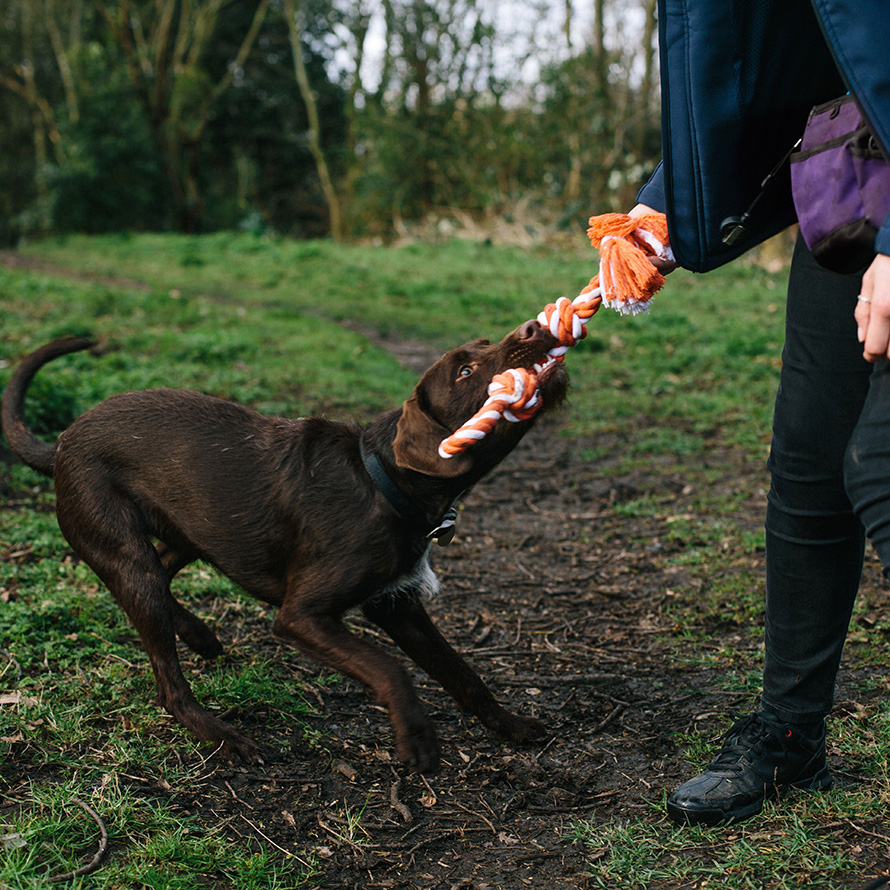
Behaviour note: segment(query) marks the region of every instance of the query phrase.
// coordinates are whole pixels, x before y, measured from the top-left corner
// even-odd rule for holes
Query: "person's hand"
[[[857,336],[863,347],[864,358],[871,362],[884,358],[890,358],[890,256],[878,254],[863,276],[861,294],[858,300],[854,315],[858,328]]]
[[[663,276],[668,274],[677,268],[677,263],[663,259],[651,254],[648,258],[650,261]],[[658,213],[659,212],[644,204],[638,204],[628,212],[628,216],[633,217]]]

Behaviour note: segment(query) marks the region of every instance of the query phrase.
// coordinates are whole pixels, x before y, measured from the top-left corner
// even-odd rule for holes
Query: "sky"
[[[487,19],[493,22],[497,41],[493,50],[497,73],[506,80],[528,88],[538,81],[542,66],[567,57],[569,53],[564,33],[565,8],[566,0],[477,0],[477,4]],[[381,0],[364,0],[373,13],[371,27],[366,44],[361,81],[372,90],[377,84],[385,48],[385,29],[383,19],[383,6]],[[606,21],[607,41],[638,39],[642,31],[642,9],[636,0],[613,0]],[[571,36],[571,50],[576,53],[590,40],[593,26],[593,3],[573,1]],[[347,71],[351,69],[354,55],[346,49],[337,56],[337,64]],[[342,0],[351,4],[356,0]]]

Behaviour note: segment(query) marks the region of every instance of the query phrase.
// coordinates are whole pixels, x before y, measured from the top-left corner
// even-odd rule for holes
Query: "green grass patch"
[[[597,254],[502,248],[467,242],[385,249],[224,233],[197,237],[170,235],[68,237],[39,243],[26,251],[88,274],[139,280],[150,284],[150,293],[130,289],[123,298],[108,286],[88,298],[93,311],[78,321],[121,339],[121,324],[129,318],[143,327],[142,349],[176,356],[176,370],[190,386],[196,328],[212,339],[211,359],[230,335],[228,359],[248,358],[255,373],[276,364],[294,379],[311,366],[311,389],[322,388],[338,407],[357,381],[349,375],[326,387],[326,376],[344,363],[375,388],[381,373],[404,392],[411,378],[376,365],[375,351],[328,321],[345,322],[384,336],[421,339],[443,350],[476,336],[499,337],[561,296],[574,297],[596,270]],[[716,430],[728,443],[762,444],[768,435],[783,327],[783,277],[739,264],[704,277],[676,271],[649,315],[630,319],[603,309],[588,323],[589,336],[566,358],[573,378],[572,421],[577,433],[595,433],[605,425],[651,415],[654,440],[629,443],[636,453],[695,453]],[[52,280],[28,275],[11,292],[27,290],[29,300],[54,289]],[[72,309],[58,314],[49,298],[45,312],[60,329]],[[229,395],[251,401],[248,385],[235,379]],[[18,329],[34,334],[34,314],[26,311]],[[83,285],[73,303],[79,305],[94,286]],[[274,331],[270,356],[262,343]],[[369,404],[385,391],[366,395]],[[326,320],[313,328],[310,319]],[[128,344],[127,355],[139,361]]]
[[[697,827],[676,828],[662,820],[655,823],[640,820],[598,827],[577,823],[571,835],[584,843],[591,856],[589,875],[592,886],[605,888],[696,887],[726,890],[797,890],[802,886],[817,888],[837,888],[836,878],[856,873],[859,863],[848,847],[825,843],[825,834],[818,817],[827,819],[835,814],[832,804],[836,794],[821,800],[783,801],[780,807],[768,804],[769,829],[754,824],[730,829]]]
[[[882,703],[855,713],[831,718],[831,736],[849,764],[864,777],[856,787],[840,787],[825,793],[788,792],[782,800],[767,803],[761,818],[733,826],[674,826],[664,815],[664,800],[653,801],[650,816],[613,823],[578,820],[571,825],[568,836],[583,844],[589,855],[589,879],[594,887],[697,887],[727,890],[796,890],[802,886],[834,890],[839,887],[859,887],[865,882],[858,877],[867,873],[861,854],[881,833],[890,799],[887,740],[890,727],[890,706]],[[684,737],[691,774],[705,768],[714,751],[714,739],[694,731]]]
[[[70,780],[48,790],[34,788],[27,803],[13,816],[0,818],[0,886],[14,890],[37,890],[51,885],[47,879],[71,873],[82,866],[84,849],[98,851],[101,841],[101,827],[76,801],[81,800],[98,816],[107,831],[109,848],[114,851],[98,871],[88,877],[68,879],[62,886],[101,888],[141,887],[162,890],[195,890],[202,887],[238,890],[293,890],[316,885],[312,878],[317,873],[314,857],[291,856],[285,859],[229,840],[220,829],[207,827],[157,801],[132,793],[118,777],[104,774],[90,787],[87,776]]]

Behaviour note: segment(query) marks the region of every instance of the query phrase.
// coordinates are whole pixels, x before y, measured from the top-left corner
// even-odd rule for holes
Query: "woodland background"
[[[389,240],[419,226],[467,226],[498,218],[520,232],[575,230],[590,214],[627,207],[660,155],[654,0],[297,0],[6,0],[0,7],[0,245],[59,232],[270,230],[286,236]]]

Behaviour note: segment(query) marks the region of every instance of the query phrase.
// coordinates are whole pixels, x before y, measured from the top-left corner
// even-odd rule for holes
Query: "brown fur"
[[[150,390],[114,396],[74,421],[53,447],[37,439],[24,422],[25,390],[38,369],[53,358],[91,346],[90,341],[70,338],[55,341],[27,357],[16,371],[2,399],[2,423],[11,448],[29,465],[54,477],[59,526],[72,547],[108,587],[137,630],[154,669],[161,704],[198,737],[252,760],[257,754],[254,742],[200,706],[182,672],[176,650],[176,636],[203,657],[216,657],[223,650],[212,629],[173,598],[169,583],[179,569],[198,558],[211,563],[250,594],[279,608],[273,633],[326,665],[360,681],[389,713],[399,758],[417,770],[434,771],[440,758],[436,734],[402,665],[380,648],[350,632],[341,619],[345,611],[358,606],[455,699],[458,705],[506,740],[523,741],[543,733],[538,721],[515,715],[499,705],[481,679],[435,628],[422,603],[422,595],[436,584],[428,564],[426,530],[399,514],[372,481],[360,458],[360,439],[375,453],[401,492],[422,509],[432,529],[452,503],[508,454],[533,423],[500,421],[486,438],[452,460],[437,457],[438,442],[479,409],[491,377],[509,367],[531,367],[554,342],[537,322],[528,322],[496,344],[478,340],[448,353],[431,366],[403,407],[384,413],[364,427],[316,418],[293,420],[261,416],[235,404],[190,391]],[[541,380],[545,409],[562,401],[568,376],[558,363]]]

